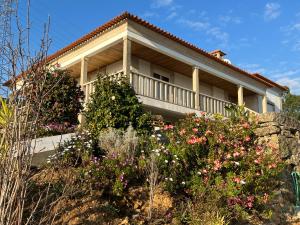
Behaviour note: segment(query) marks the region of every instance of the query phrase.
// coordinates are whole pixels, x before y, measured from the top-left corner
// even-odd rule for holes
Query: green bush
[[[103,129],[110,127],[124,130],[131,125],[139,133],[148,133],[151,129],[151,118],[150,114],[145,112],[134,91],[126,80],[125,78],[115,79],[111,79],[111,77],[104,75],[99,75],[95,85],[95,91],[91,97],[91,101],[87,104],[87,108],[85,114],[87,127],[91,131],[93,135],[98,136]]]
[[[84,94],[80,87],[77,84],[75,78],[71,77],[68,71],[56,68],[52,68],[44,72],[47,74],[45,81],[43,89],[43,99],[40,111],[39,121],[40,127],[40,135],[53,134],[59,134],[73,131],[75,126],[78,124],[78,115],[83,108],[82,103],[84,96]]]
[[[181,193],[195,199],[200,198],[202,201],[207,203],[213,200],[220,209],[228,209],[232,218],[246,218],[257,212],[264,214],[268,214],[268,208],[267,204],[277,183],[276,178],[282,167],[278,149],[273,146],[259,145],[255,142],[254,130],[256,126],[256,122],[255,118],[249,118],[248,114],[238,112],[239,117],[232,116],[229,120],[219,115],[206,115],[204,112],[201,116],[191,115],[180,121],[175,125],[166,125],[160,128],[160,132],[155,135],[152,139],[156,142],[152,151],[156,153],[161,175],[167,189],[172,193]]]

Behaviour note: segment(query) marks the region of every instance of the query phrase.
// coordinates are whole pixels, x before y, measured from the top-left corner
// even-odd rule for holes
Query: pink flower
[[[209,130],[208,129],[205,133],[205,136],[208,136],[213,135],[213,132]]]
[[[231,158],[231,154],[229,152],[226,156],[227,159],[230,159]]]
[[[245,139],[246,142],[248,142],[252,139],[251,138],[250,136],[246,136]]]
[[[264,203],[267,203],[269,198],[269,195],[266,193],[264,193],[263,200]]]
[[[241,181],[242,180],[238,177],[236,177],[232,180],[235,180],[233,181],[239,184]]]
[[[165,125],[164,127],[164,131],[165,130],[173,129],[175,127],[172,125]]]
[[[186,132],[186,130],[185,129],[181,129],[179,133],[182,137]]]
[[[222,162],[221,164],[220,160],[215,160],[214,163],[214,168],[212,168],[216,171],[218,171],[222,166]]]
[[[268,166],[269,169],[276,168],[278,166],[274,163],[273,163],[269,165]]]
[[[233,155],[234,159],[235,158],[240,156],[240,153],[238,152],[234,152]]]
[[[254,162],[254,163],[259,164],[260,164],[260,160],[259,159],[255,159]]]
[[[206,137],[202,136],[204,137],[195,138],[197,137],[193,136],[188,140],[188,144],[197,144],[195,143],[205,144],[207,140]]]
[[[194,133],[198,132],[198,129],[196,128],[191,129],[194,131],[192,132],[196,132]]]
[[[245,129],[249,129],[250,128],[250,124],[246,122],[243,124],[242,123],[242,127]]]
[[[195,118],[194,121],[195,123],[199,123],[200,121],[200,119],[199,118]]]

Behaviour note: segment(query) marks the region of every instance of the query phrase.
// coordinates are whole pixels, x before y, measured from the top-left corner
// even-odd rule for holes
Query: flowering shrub
[[[97,137],[103,129],[110,127],[124,130],[130,125],[140,133],[148,132],[151,128],[151,118],[150,114],[145,112],[134,91],[126,80],[126,78],[116,79],[111,79],[111,77],[103,75],[99,75],[95,85],[95,92],[91,96],[91,101],[87,105],[87,109],[85,113],[87,126],[90,131]]]
[[[55,154],[50,156],[47,161],[49,163],[53,166],[80,166],[86,163],[92,157],[100,156],[101,154],[100,148],[98,147],[97,143],[91,136],[90,132],[82,131],[84,132],[78,133],[69,140],[58,146],[59,147],[55,150]]]
[[[66,132],[73,131],[75,126],[78,124],[78,115],[83,108],[82,103],[84,97],[84,93],[77,84],[76,80],[70,75],[68,71],[59,69],[58,67],[52,67],[44,72],[47,74],[45,81],[39,81],[44,83],[42,86],[43,90],[42,91],[43,96],[40,96],[38,88],[36,95],[29,96],[39,101],[38,98],[43,97],[43,100],[39,111],[40,115],[38,120],[40,126],[39,133],[40,136],[66,133]],[[37,103],[37,107],[39,106]]]
[[[160,128],[161,132],[155,135],[154,139],[156,143],[153,150],[157,155],[159,162],[161,173],[165,181],[166,188],[172,193],[179,192],[183,193],[189,196],[201,196],[206,198],[212,196],[219,200],[220,207],[228,208],[233,217],[246,216],[256,211],[261,212],[267,209],[267,204],[269,200],[276,183],[276,176],[282,167],[278,150],[272,146],[258,145],[255,141],[255,136],[253,131],[256,126],[255,118],[248,118],[248,114],[238,117],[234,117],[227,119],[219,115],[210,116],[203,113],[200,116],[190,115],[175,125],[166,125]]]

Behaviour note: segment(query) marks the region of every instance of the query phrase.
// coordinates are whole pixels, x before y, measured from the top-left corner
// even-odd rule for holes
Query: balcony
[[[167,82],[140,73],[130,72],[130,82],[136,93],[140,97],[143,103],[143,98],[149,98],[156,101],[167,104],[171,104],[175,106],[184,107],[186,112],[193,112],[202,111],[213,114],[218,113],[223,115],[226,117],[228,116],[228,112],[225,108],[226,106],[235,105],[235,103],[216,98],[208,95],[202,94],[199,95],[200,105],[196,105],[196,93],[189,89]],[[94,84],[96,80],[83,84],[83,89],[85,93],[85,102],[88,102],[90,100],[90,96],[94,91]],[[123,71],[113,74],[112,77],[119,77],[123,76]],[[151,106],[156,107],[158,102]],[[161,108],[165,104],[159,104]],[[254,113],[256,112],[249,110]]]

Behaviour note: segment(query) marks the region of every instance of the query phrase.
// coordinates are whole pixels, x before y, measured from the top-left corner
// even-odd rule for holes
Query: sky
[[[98,0],[31,0],[31,34],[33,45],[39,43],[43,29],[43,25],[50,17],[50,29],[51,47],[49,53],[52,53],[69,44],[80,37],[125,11],[128,11],[207,51],[220,49],[227,53],[226,57],[235,65],[249,72],[257,72],[283,85],[289,86],[293,94],[300,94],[300,0],[265,1],[261,0],[212,0],[208,1],[200,0],[112,0],[108,1]],[[26,13],[24,7],[26,0],[20,0],[21,4],[20,9],[21,16],[25,19]]]

